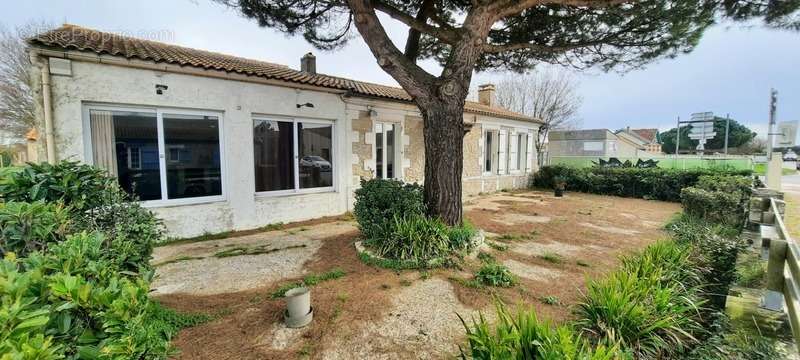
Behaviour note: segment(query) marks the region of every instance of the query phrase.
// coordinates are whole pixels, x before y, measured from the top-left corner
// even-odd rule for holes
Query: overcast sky
[[[800,120],[800,33],[770,30],[755,26],[748,27],[719,25],[708,31],[694,52],[671,59],[662,60],[647,67],[624,75],[594,71],[577,73],[584,102],[580,112],[583,128],[657,127],[663,130],[674,126],[676,117],[687,118],[692,112],[711,111],[723,116],[727,113],[763,135],[767,120],[769,91],[772,86],[779,91],[778,121]],[[263,29],[232,11],[208,0],[111,1],[93,0],[28,0],[24,1],[5,1],[1,23],[7,27],[13,27],[31,21],[45,21],[56,24],[67,22],[100,30],[117,32],[192,47],[285,64],[297,68],[302,55],[310,51],[316,52],[318,72],[396,86],[393,79],[380,69],[364,43],[356,37],[346,48],[332,52],[316,51],[300,37],[290,38],[269,29]],[[404,42],[405,30],[401,24],[389,22],[387,28],[394,40]],[[473,84],[497,81],[503,73],[481,73],[474,77]],[[436,65],[425,64],[425,68],[438,74]]]

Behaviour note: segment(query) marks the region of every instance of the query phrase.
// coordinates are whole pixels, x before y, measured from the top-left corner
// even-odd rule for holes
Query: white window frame
[[[399,143],[402,139],[402,128],[401,123],[389,121],[373,121],[372,130],[373,137],[375,134],[375,126],[379,124],[385,127],[387,125],[394,125],[394,130],[393,141],[395,150],[393,154],[394,173],[392,179],[402,180],[402,174],[399,170],[402,166],[400,151],[401,147]],[[377,178],[377,144],[373,142],[372,151],[372,159],[375,159],[375,168],[372,172],[374,177]],[[382,170],[382,174],[384,174],[384,180],[389,178],[385,177],[388,168],[387,161],[383,161]],[[386,142],[387,138],[385,130],[382,131],[383,139],[384,158],[386,154]],[[401,167],[397,165],[401,163]]]
[[[309,118],[300,118],[273,116],[252,115],[251,120],[250,131],[251,151],[253,151],[254,129],[253,125],[256,120],[285,122],[289,122],[293,123],[293,149],[294,189],[263,191],[255,191],[255,180],[253,183],[254,186],[253,191],[257,197],[270,197],[296,195],[329,192],[335,192],[337,184],[338,165],[336,161],[338,146],[335,121]],[[331,158],[330,160],[332,168],[332,185],[328,187],[309,188],[305,189],[300,188],[299,163],[298,123],[307,123],[331,126],[332,145]],[[255,173],[252,178],[255,179]],[[254,164],[256,159],[253,159]]]
[[[519,157],[520,153],[519,144],[519,136],[517,131],[510,131],[508,138],[508,166],[507,166],[509,174],[515,174],[519,173]]]
[[[128,147],[127,150],[127,157],[128,169],[135,170],[141,170],[142,162],[141,156],[142,156],[141,150],[140,146],[135,148],[136,152],[132,151],[132,148]],[[138,161],[135,164],[132,160],[132,154],[133,154],[136,153]]]
[[[493,171],[495,167],[494,155],[495,153],[492,149],[494,145],[498,140],[498,131],[495,129],[483,129],[482,143],[482,147],[483,151],[480,157],[481,161],[480,165],[481,169],[483,175],[493,175]],[[490,163],[490,168],[487,172],[486,167],[486,157],[487,151],[490,155],[488,160]],[[487,149],[487,135],[492,135],[492,143],[488,145],[490,149]]]
[[[83,120],[84,155],[85,163],[93,165],[93,155],[91,137],[90,112],[94,110],[103,111],[121,111],[149,113],[156,114],[161,194],[162,198],[158,200],[148,200],[139,202],[145,207],[156,207],[197,204],[223,201],[227,201],[227,167],[225,154],[224,117],[222,112],[194,110],[181,108],[115,105],[83,104]],[[220,172],[221,194],[217,195],[187,198],[169,199],[167,182],[166,153],[163,124],[163,117],[164,113],[180,115],[211,116],[217,117],[218,123],[218,133],[220,157]]]
[[[508,138],[509,130],[502,129],[498,131],[498,158],[497,175],[504,175],[508,174],[508,151],[509,143]]]

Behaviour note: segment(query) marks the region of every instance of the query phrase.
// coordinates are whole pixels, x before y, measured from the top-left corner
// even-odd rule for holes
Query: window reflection
[[[297,122],[297,127],[300,188],[306,188],[329,187],[333,186],[332,165],[332,125]]]

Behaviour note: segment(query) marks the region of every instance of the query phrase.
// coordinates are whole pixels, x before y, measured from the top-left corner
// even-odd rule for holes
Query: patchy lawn
[[[353,223],[339,220],[223,239],[163,246],[155,250],[158,279],[154,284],[154,296],[167,306],[185,311],[210,313],[216,317],[215,321],[183,331],[175,341],[182,359],[292,359],[299,358],[344,359],[445,358],[458,351],[457,346],[463,337],[463,330],[456,313],[468,318],[480,310],[493,316],[492,296],[496,295],[508,303],[533,304],[542,316],[558,321],[568,319],[587,276],[599,276],[615,267],[618,255],[639,249],[663,236],[661,225],[679,210],[679,204],[571,193],[561,199],[547,193],[526,191],[479,196],[465,201],[465,217],[488,234],[483,259],[468,259],[461,269],[398,272],[366,266],[358,258],[353,246],[359,234]],[[305,277],[323,278],[312,289],[313,323],[304,329],[287,329],[281,324],[284,301],[270,297],[278,290],[301,280]],[[509,288],[478,287],[471,278],[489,256],[508,267],[518,277],[519,285]],[[345,276],[324,278],[333,271],[343,271]]]

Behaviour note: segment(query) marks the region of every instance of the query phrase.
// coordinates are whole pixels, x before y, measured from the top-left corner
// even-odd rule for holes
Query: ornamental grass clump
[[[474,247],[473,239],[477,231],[472,225],[465,223],[460,226],[450,227],[437,218],[427,217],[422,196],[422,188],[415,184],[405,184],[397,180],[374,179],[362,182],[362,187],[356,191],[356,202],[354,208],[354,213],[366,245],[374,254],[386,260],[403,262],[403,264],[396,263],[391,267],[426,267],[446,264],[452,257],[459,257]],[[380,260],[371,262],[380,265]]]
[[[616,343],[607,344],[591,345],[569,326],[555,326],[549,322],[540,320],[533,308],[517,310],[516,314],[510,313],[504,305],[498,302],[496,308],[498,318],[494,326],[487,321],[483,314],[479,314],[478,318],[473,318],[469,324],[459,316],[467,334],[466,346],[461,349],[461,359],[517,359],[521,360],[534,359],[609,360],[632,359],[629,354],[624,353]]]
[[[661,242],[646,248],[641,255],[623,259],[623,267],[602,280],[589,281],[587,291],[577,310],[578,319],[576,325],[584,335],[597,344],[613,340],[619,341],[622,347],[631,351],[638,358],[661,358],[681,353],[698,343],[698,339],[705,331],[701,325],[700,310],[704,303],[699,295],[698,275],[692,271],[689,249],[673,242]]]

